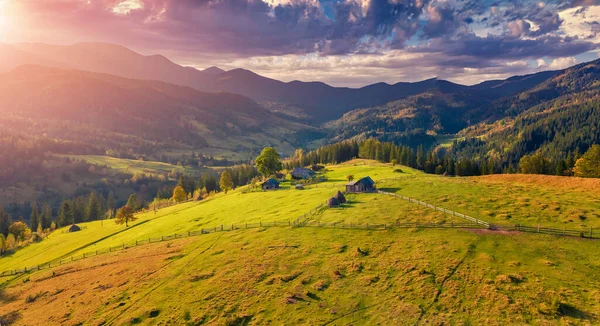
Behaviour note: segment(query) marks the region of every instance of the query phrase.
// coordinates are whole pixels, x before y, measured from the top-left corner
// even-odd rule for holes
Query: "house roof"
[[[375,183],[372,178],[371,179],[369,176],[362,178],[361,179],[352,181],[345,185],[354,186],[360,183],[366,183],[373,184]]]
[[[262,184],[265,185],[265,184],[272,185],[279,185],[279,183],[276,179],[272,178],[271,178],[267,180]]]
[[[312,170],[307,168],[303,168],[297,167],[292,172],[292,173],[303,174],[307,173],[308,174],[314,174],[314,170],[313,172]]]

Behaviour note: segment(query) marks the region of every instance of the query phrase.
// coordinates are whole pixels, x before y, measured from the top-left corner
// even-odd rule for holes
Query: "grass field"
[[[97,155],[57,155],[57,157],[68,157],[74,160],[80,160],[94,165],[107,166],[114,170],[115,172],[123,174],[129,174],[133,175],[137,173],[143,173],[147,175],[162,175],[167,174],[173,171],[190,175],[197,175],[200,171],[199,169],[195,169],[188,167],[184,167],[166,163],[160,162],[136,160]]]
[[[525,324],[592,324],[600,322],[600,241],[501,231],[450,229],[341,230],[328,228],[283,226],[223,232],[145,245],[81,260],[50,269],[0,279],[0,318],[18,317],[17,324],[169,324],[342,324]],[[55,232],[49,238],[0,259],[0,271],[40,264],[127,242],[223,225],[293,220],[323,203],[341,187],[350,173],[357,178],[369,175],[377,181],[380,188],[496,223],[541,223],[558,226],[585,227],[598,225],[599,202],[593,191],[598,184],[592,180],[538,176],[496,176],[472,178],[448,178],[426,175],[414,170],[366,161],[358,160],[326,168],[327,181],[302,190],[286,189],[276,191],[242,193],[240,189],[200,202],[192,202],[138,215],[139,219],[127,229],[109,220],[86,223],[83,231],[76,233]],[[322,209],[310,219],[324,222],[388,224],[407,222],[460,223],[458,219],[409,202],[377,194],[348,195],[349,204],[341,208]],[[587,217],[570,223],[570,214],[583,214]]]
[[[450,178],[423,175],[419,178],[409,178],[391,181],[379,185],[380,189],[419,199],[444,208],[449,209],[500,225],[524,224],[534,226],[539,224],[543,226],[587,230],[591,227],[600,228],[600,198],[596,195],[600,188],[600,180],[566,177],[519,175],[500,175],[466,178]]]
[[[134,248],[110,255],[99,256],[49,270],[37,272],[14,279],[2,294],[0,316],[17,312],[20,324],[129,324],[243,324],[311,325],[452,323],[465,324],[579,324],[594,323],[600,311],[600,242],[578,239],[557,239],[542,235],[477,233],[465,230],[417,230],[373,231],[286,227],[225,232]]]

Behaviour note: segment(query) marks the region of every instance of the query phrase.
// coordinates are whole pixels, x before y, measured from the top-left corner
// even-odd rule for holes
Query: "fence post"
[[[224,227],[223,229],[223,225],[221,225],[221,231],[223,231]]]
[[[122,247],[124,250],[125,248],[125,244],[123,242]]]
[[[164,235],[161,235],[161,241],[164,241]]]
[[[590,238],[594,237],[593,236],[592,226],[591,228],[590,226]]]
[[[538,233],[540,233],[540,224],[538,224]]]
[[[384,230],[388,229],[387,228],[386,224],[384,224]]]
[[[188,229],[188,238],[190,235],[190,231]]]

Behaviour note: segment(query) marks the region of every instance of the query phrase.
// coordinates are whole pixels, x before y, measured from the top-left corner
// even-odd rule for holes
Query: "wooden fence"
[[[456,212],[430,204],[408,197],[392,193],[379,190],[378,193],[394,197],[405,200],[409,202],[433,209],[450,215],[455,216],[488,228],[491,226],[488,222],[460,213]]]
[[[123,243],[118,245],[87,252],[83,254],[55,260],[38,265],[4,271],[0,273],[0,277],[13,276],[30,272],[48,269],[87,258],[109,253],[115,252],[147,244],[203,235],[219,232],[225,232],[246,229],[272,227],[308,227],[338,229],[377,230],[390,230],[402,228],[483,228],[483,226],[473,223],[421,223],[417,222],[411,223],[378,224],[328,223],[324,223],[317,221],[310,221],[304,220],[304,215],[293,221],[281,221],[250,223],[223,225],[182,233],[178,233],[157,237],[152,237]],[[313,210],[314,212],[325,206],[321,205]]]
[[[562,236],[571,236],[585,238],[596,239],[600,239],[600,232],[595,233],[592,227],[589,228],[589,230],[576,230],[563,228],[563,229],[543,227],[541,225],[535,226],[528,226],[519,224],[515,224],[511,229],[520,232],[537,233],[553,235]]]

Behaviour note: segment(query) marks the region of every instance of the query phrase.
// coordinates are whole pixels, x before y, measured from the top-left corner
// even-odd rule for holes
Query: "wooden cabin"
[[[291,173],[292,178],[297,180],[304,179],[310,179],[315,178],[316,175],[315,172],[310,169],[304,168],[295,168]]]
[[[275,179],[273,178],[271,178],[267,180],[262,184],[262,189],[265,190],[275,190],[280,188],[280,186],[279,182]]]
[[[357,193],[372,192],[376,191],[376,188],[374,180],[367,176],[358,180],[353,181],[346,184],[346,192],[349,193]]]

